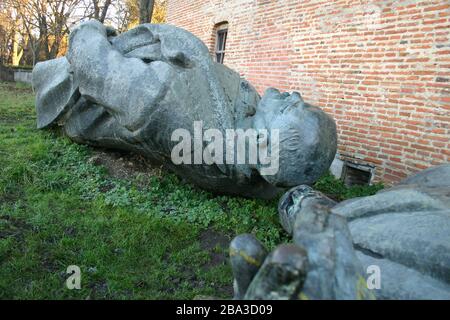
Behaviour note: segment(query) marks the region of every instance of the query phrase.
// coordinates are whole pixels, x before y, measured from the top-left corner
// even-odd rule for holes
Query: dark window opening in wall
[[[372,168],[368,166],[360,165],[346,162],[343,169],[342,178],[346,186],[361,185],[369,185],[372,177]]]
[[[217,28],[216,39],[216,47],[215,54],[216,62],[221,63],[223,64],[224,60],[226,44],[228,29],[228,24],[222,24]]]

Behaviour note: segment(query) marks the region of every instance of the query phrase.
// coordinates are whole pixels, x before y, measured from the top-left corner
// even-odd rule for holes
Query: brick
[[[450,5],[448,4],[445,4],[437,6],[429,7],[424,8],[424,12],[435,11],[445,10],[450,8]]]
[[[424,1],[407,1],[400,7],[384,7],[376,28],[368,30],[359,0],[339,0],[328,2],[325,11],[317,1],[285,0],[281,1],[215,0],[169,0],[167,19],[169,23],[185,28],[201,38],[213,54],[215,42],[214,24],[226,20],[229,24],[225,63],[250,81],[261,94],[270,85],[284,91],[299,90],[306,101],[323,108],[334,117],[337,124],[339,137],[339,152],[353,159],[357,156],[362,156],[361,163],[369,163],[376,166],[374,181],[383,181],[387,184],[398,182],[401,178],[431,165],[450,161],[450,130],[449,126],[450,98],[450,47],[448,47],[450,30],[450,5],[448,0]]]

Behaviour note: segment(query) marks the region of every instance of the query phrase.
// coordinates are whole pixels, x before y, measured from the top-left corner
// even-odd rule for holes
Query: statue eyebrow
[[[145,41],[129,48],[128,49],[128,50],[123,51],[122,54],[127,54],[139,48],[144,47],[150,45],[157,44],[159,43],[160,45],[160,40],[158,39],[157,41],[151,40],[153,41]]]
[[[292,106],[297,106],[301,103],[303,102],[301,101],[296,101],[295,103],[291,103],[291,101],[287,101],[283,106],[283,107],[280,108],[280,113],[284,113],[286,110],[287,109]]]

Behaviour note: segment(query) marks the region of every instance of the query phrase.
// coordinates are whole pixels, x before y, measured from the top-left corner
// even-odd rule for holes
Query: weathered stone
[[[267,255],[267,252],[263,245],[253,236],[249,234],[243,234],[234,238],[230,245],[230,259],[234,277],[234,299],[243,299],[249,285],[263,263]]]
[[[450,188],[450,164],[443,164],[441,165],[432,167],[424,170],[401,181],[397,186],[409,185],[413,185],[423,187],[427,187]]]
[[[384,190],[373,196],[357,198],[345,201],[331,208],[329,202],[314,198],[315,193],[308,187],[300,186],[289,191],[280,202],[280,215],[283,213],[285,221],[295,216],[294,233],[294,244],[306,251],[308,258],[308,266],[305,278],[298,297],[306,299],[371,299],[375,297],[381,299],[450,299],[450,192],[448,176],[450,165],[447,164],[420,172],[392,188]],[[258,290],[258,298],[286,297],[284,288],[289,288],[288,281],[278,280],[267,272],[260,276],[261,270],[253,281],[258,280],[258,288],[274,288],[270,290]],[[374,286],[369,289],[367,285],[372,276],[378,277],[380,287]],[[311,193],[311,205],[305,205],[305,197]],[[298,279],[291,279],[291,286],[298,288]],[[281,274],[286,271],[277,271]]]
[[[33,85],[36,92],[36,100],[37,126],[39,129],[44,128],[59,120],[62,115],[66,114],[80,97],[77,86],[70,72],[70,65],[65,57],[41,62],[36,65],[33,71]]]
[[[378,298],[401,299],[448,299],[449,291],[445,293],[450,287],[450,190],[448,176],[450,169],[450,165],[446,164],[428,169],[406,179],[398,185],[392,188],[384,190],[373,196],[353,199],[338,204],[331,210],[336,214],[343,216],[349,221],[349,227],[358,256],[365,266],[372,264],[380,266],[382,280],[380,289],[374,291]]]
[[[297,215],[301,215],[303,211],[311,210],[312,207],[318,204],[330,207],[334,206],[337,203],[320,192],[315,190],[309,186],[305,185],[301,185],[291,189],[282,196],[278,205],[278,211],[281,224],[286,232],[292,236],[294,225]]]
[[[384,190],[373,196],[351,199],[340,203],[333,208],[333,212],[342,215],[349,221],[356,219],[363,218],[385,213],[404,212],[411,212],[427,210],[444,210],[450,207],[450,197],[448,197],[448,190],[442,190],[434,188],[416,188],[406,185],[404,188],[396,187],[388,190]]]
[[[62,126],[68,136],[77,142],[129,151],[144,155],[156,164],[163,164],[170,170],[205,189],[215,192],[253,197],[272,198],[283,188],[312,183],[329,168],[336,151],[336,130],[334,121],[320,109],[305,103],[298,93],[288,94],[270,88],[261,99],[255,89],[236,72],[212,60],[207,48],[200,40],[187,31],[169,25],[145,24],[119,35],[96,21],[89,21],[79,25],[71,32],[67,57],[37,64],[33,72],[33,81],[37,94],[38,127],[42,128],[57,124]],[[226,162],[226,151],[222,158],[209,164],[203,162],[195,165],[188,163],[176,164],[172,162],[171,152],[179,141],[172,141],[172,135],[176,129],[185,129],[194,137],[194,125],[195,121],[202,121],[203,131],[216,128],[225,138],[227,129],[256,129],[279,130],[279,162],[278,171],[271,173],[262,172],[268,166],[262,162],[241,164]],[[271,156],[272,145],[260,143],[262,148],[267,147]],[[207,145],[203,142],[200,152]],[[214,150],[208,150],[210,157]]]
[[[344,218],[335,214],[331,214],[328,207],[317,204],[306,210],[302,210],[302,214],[296,216],[294,232],[294,244],[281,245],[266,258],[262,266],[252,280],[245,294],[245,299],[369,299],[374,298],[367,289],[361,263],[356,257],[352,242],[351,236]],[[249,265],[243,264],[238,268],[232,263],[234,275],[248,272]],[[258,270],[253,266],[251,270],[252,275]]]
[[[308,260],[306,251],[300,247],[292,244],[281,245],[274,250],[265,260],[263,264],[251,283],[245,295],[245,299],[256,300],[262,299],[267,300],[285,300],[298,299],[306,276],[308,265]]]
[[[357,249],[366,250],[386,259],[402,264],[443,281],[450,281],[450,209],[438,211],[423,211],[380,214],[365,218],[353,220],[349,224],[354,243]]]
[[[364,271],[353,249],[352,238],[345,219],[336,214],[332,214],[327,206],[315,205],[306,210],[302,210],[302,214],[297,215],[294,230],[294,243],[302,247],[307,251],[308,255],[309,268],[304,285],[302,289],[302,297],[308,299],[367,299],[372,297],[367,288],[364,278]]]
[[[450,300],[450,285],[444,282],[399,263],[394,262],[390,260],[381,258],[366,251],[366,255],[357,249],[357,256],[366,270],[371,266],[378,266],[380,271],[380,289],[371,290],[378,299],[383,299],[418,300],[416,299]]]

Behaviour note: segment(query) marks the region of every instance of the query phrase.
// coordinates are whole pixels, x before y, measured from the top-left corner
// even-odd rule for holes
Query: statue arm
[[[131,131],[136,131],[144,126],[154,105],[163,98],[167,89],[165,82],[169,77],[171,70],[169,65],[159,61],[148,64],[138,58],[126,57],[112,46],[108,40],[107,29],[100,23],[94,20],[83,23],[73,30],[70,36],[68,57],[74,77],[78,82],[81,95],[89,100],[101,105],[123,126]]]

